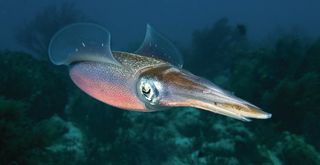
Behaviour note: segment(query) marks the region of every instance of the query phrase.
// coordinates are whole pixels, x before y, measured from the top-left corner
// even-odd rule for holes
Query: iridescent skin
[[[257,107],[234,96],[230,95],[210,82],[194,75],[184,70],[177,68],[166,62],[152,58],[125,52],[113,52],[114,57],[121,63],[121,66],[118,65],[87,61],[73,64],[70,68],[70,76],[76,85],[91,96],[107,104],[123,109],[147,112],[157,110],[159,106],[164,107],[186,107],[186,106],[199,108],[221,114],[226,115],[242,120],[249,121],[246,117],[257,118],[263,118],[270,117],[270,115],[262,111]],[[161,98],[156,106],[149,104],[139,96],[138,83],[140,77],[153,77],[161,86],[159,90]]]
[[[136,88],[137,79],[140,75],[143,69],[157,65],[164,65],[165,63],[159,60],[154,59],[147,57],[139,56],[124,52],[113,52],[114,57],[122,64],[121,66],[110,63],[109,64],[89,61],[84,62],[76,63],[70,66],[70,76],[74,83],[80,88],[88,94],[96,99],[113,106],[124,109],[131,110],[144,111],[142,112],[148,111],[144,104],[139,99],[136,94],[137,93]]]

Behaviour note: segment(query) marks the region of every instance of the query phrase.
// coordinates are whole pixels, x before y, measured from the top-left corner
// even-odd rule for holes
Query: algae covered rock
[[[61,127],[65,130],[61,136],[57,137],[53,140],[55,142],[50,145],[51,146],[45,147],[49,150],[53,152],[53,154],[59,154],[61,155],[68,154],[68,159],[74,161],[83,161],[86,159],[85,150],[85,139],[83,134],[81,130],[75,126],[72,122],[67,122],[57,116],[53,116],[53,117],[49,119],[47,124],[54,125],[60,125],[52,128],[56,128]]]
[[[285,133],[282,133],[278,140],[274,143],[272,147],[268,148],[265,146],[259,146],[259,151],[266,159],[265,161],[267,165],[268,164],[306,164],[319,165],[320,163],[320,153],[311,145],[306,142],[303,137],[287,132],[283,132]]]
[[[30,124],[28,120],[25,115],[26,105],[24,102],[12,100],[8,100],[0,97],[0,128],[1,132],[0,141],[0,164],[6,164],[16,162],[22,162],[26,161],[26,157],[25,157],[28,153],[27,149],[32,147],[31,140],[32,139],[24,138],[28,136],[28,131],[24,128],[29,128]]]

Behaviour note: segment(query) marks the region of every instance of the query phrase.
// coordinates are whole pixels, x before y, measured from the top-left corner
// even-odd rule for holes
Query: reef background
[[[52,35],[62,27],[73,22],[94,21],[86,16],[73,5],[67,3],[60,6],[48,6],[33,19],[20,28],[15,37],[24,51],[4,49],[0,51],[0,164],[56,164],[137,164],[141,165],[156,164],[228,164],[232,165],[243,164],[320,164],[320,105],[320,36],[309,37],[298,31],[278,32],[272,38],[256,41],[248,39],[249,28],[244,24],[233,24],[226,18],[211,20],[212,25],[199,28],[193,32],[191,46],[187,47],[177,43],[185,57],[185,69],[204,77],[273,114],[270,120],[257,120],[247,123],[192,108],[178,108],[152,113],[142,113],[120,110],[96,101],[78,89],[70,80],[67,67],[55,66],[48,61],[47,46]],[[139,41],[127,46],[127,50],[134,50]]]

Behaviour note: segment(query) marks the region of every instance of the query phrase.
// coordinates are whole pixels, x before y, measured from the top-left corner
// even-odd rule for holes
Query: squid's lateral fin
[[[110,34],[107,29],[101,26],[95,24],[89,23],[76,23],[68,26],[57,32],[52,38],[50,42],[48,51],[51,62],[57,65],[68,65],[71,63],[79,61],[89,61],[106,62],[110,63],[119,64],[117,60],[113,56],[110,47]]]
[[[146,32],[144,40],[139,49],[134,52],[135,53],[141,55],[160,59],[172,64],[180,68],[182,68],[183,64],[183,59],[181,54],[177,48],[166,38],[161,34],[155,30],[148,24],[147,24],[146,28]]]

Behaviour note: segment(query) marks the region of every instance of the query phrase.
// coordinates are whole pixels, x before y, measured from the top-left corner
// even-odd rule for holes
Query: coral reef
[[[273,119],[246,123],[207,112],[191,108],[177,108],[155,113],[140,113],[120,110],[101,103],[89,97],[74,86],[69,79],[66,68],[53,66],[47,62],[33,59],[31,55],[22,52],[6,51],[0,52],[0,134],[0,164],[184,164],[234,164],[320,164],[319,122],[320,110],[318,104],[320,100],[320,40],[307,41],[296,35],[289,35],[279,36],[272,46],[256,47],[251,47],[246,36],[247,30],[244,25],[231,25],[227,19],[222,19],[211,27],[196,31],[194,34],[192,55],[190,55],[186,67],[193,72],[203,76],[228,89],[235,94],[261,107],[269,112],[273,113]]]
[[[268,162],[271,164],[308,164],[319,165],[320,163],[320,153],[311,145],[305,142],[305,140],[300,136],[292,134],[288,132],[284,132],[279,138],[270,148],[266,148],[265,146],[259,146],[260,153],[266,158],[266,162]]]
[[[54,114],[63,114],[64,112],[65,106],[68,100],[68,84],[70,83],[67,78],[68,74],[64,68],[57,68],[46,62],[42,62],[35,60],[28,54],[20,52],[11,52],[5,51],[0,53],[0,64],[1,68],[0,73],[0,95],[4,96],[9,99],[21,100],[29,104],[28,110],[26,112],[29,116],[37,120],[49,118]]]
[[[63,128],[66,129],[65,133],[61,136],[56,138],[52,140],[56,141],[51,145],[46,148],[47,149],[51,151],[55,154],[68,154],[68,159],[70,159],[77,162],[86,160],[85,149],[85,139],[83,134],[81,130],[75,126],[72,122],[66,122],[62,119],[59,117],[55,115],[47,121],[47,125],[58,125]],[[60,128],[56,126],[52,128]]]

